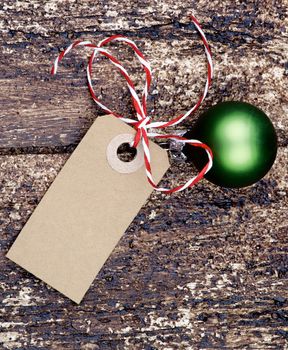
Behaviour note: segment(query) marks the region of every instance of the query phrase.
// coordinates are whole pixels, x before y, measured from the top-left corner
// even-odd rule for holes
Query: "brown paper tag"
[[[136,134],[134,130],[113,116],[104,116],[97,119],[82,140],[50,187],[24,227],[6,256],[74,301],[79,303],[115,246],[152,191],[152,187],[148,184],[145,173],[145,169],[141,160],[141,145],[137,153],[137,162],[125,163],[126,171],[121,171],[122,164],[115,157],[118,142],[122,143],[125,137]],[[153,174],[156,181],[160,181],[169,166],[167,152],[150,141]],[[117,165],[121,169],[117,172]],[[119,135],[126,135],[121,138]]]

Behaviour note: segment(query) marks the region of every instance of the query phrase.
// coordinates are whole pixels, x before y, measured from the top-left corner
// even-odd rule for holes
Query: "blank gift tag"
[[[108,257],[127,228],[153,190],[146,178],[142,146],[138,145],[136,157],[133,161],[124,163],[117,158],[117,150],[120,144],[132,141],[136,131],[113,116],[108,115],[97,119],[66,163],[24,227],[8,253],[7,257],[74,301],[79,303]],[[150,147],[153,173],[156,181],[159,182],[169,166],[167,152],[152,142]]]

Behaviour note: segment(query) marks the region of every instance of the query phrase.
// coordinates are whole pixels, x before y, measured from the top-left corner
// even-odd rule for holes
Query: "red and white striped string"
[[[179,192],[194,185],[203,178],[206,173],[211,169],[213,162],[213,155],[211,149],[205,144],[198,140],[191,139],[189,140],[178,135],[170,134],[159,134],[148,130],[151,129],[160,129],[176,125],[180,123],[198,109],[201,104],[204,100],[211,84],[213,73],[213,67],[210,49],[205,35],[199,23],[195,17],[191,15],[191,19],[199,33],[204,44],[207,61],[207,77],[204,90],[195,105],[184,114],[182,114],[168,121],[163,121],[153,122],[147,114],[147,99],[152,77],[151,68],[149,63],[137,46],[132,40],[121,35],[113,35],[101,41],[96,45],[89,41],[76,41],[64,50],[60,54],[55,60],[51,72],[52,76],[57,73],[59,63],[72,49],[81,46],[92,48],[93,50],[88,63],[87,70],[88,87],[92,97],[96,104],[102,108],[105,112],[111,114],[134,127],[136,131],[133,147],[137,147],[140,141],[143,147],[145,168],[148,181],[155,190],[167,193]],[[205,150],[208,157],[208,162],[198,174],[185,183],[170,189],[168,188],[158,187],[153,179],[151,167],[151,159],[149,145],[149,137],[154,138],[175,140],[176,142],[187,143],[193,146],[201,148]],[[111,63],[116,66],[120,73],[125,79],[129,90],[136,113],[137,120],[125,117],[109,109],[95,94],[92,82],[92,68],[95,57],[98,53],[108,58]],[[136,92],[134,84],[128,73],[121,63],[103,47],[113,41],[123,42],[131,47],[142,66],[145,72],[145,83],[142,94],[141,100]]]

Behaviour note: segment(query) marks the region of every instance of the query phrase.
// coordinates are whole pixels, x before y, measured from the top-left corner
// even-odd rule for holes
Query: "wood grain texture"
[[[188,3],[169,1],[81,1],[63,0],[42,2],[38,0],[23,1],[3,0],[0,6],[0,26],[2,43],[0,53],[0,155],[0,267],[0,349],[131,349],[136,350],[215,349],[288,349],[288,239],[288,194],[287,47],[287,4],[283,1],[192,1]],[[77,306],[5,258],[5,254],[70,154],[95,118],[103,113],[92,103],[86,87],[85,68],[88,52],[79,50],[65,59],[56,78],[49,77],[50,64],[61,49],[77,38],[97,40],[113,33],[122,33],[136,40],[152,64],[154,79],[149,102],[150,113],[157,120],[186,111],[196,99],[205,81],[205,63],[202,46],[194,29],[186,18],[191,11],[202,21],[212,48],[215,65],[215,80],[207,100],[201,110],[178,129],[187,129],[203,110],[220,101],[234,99],[247,101],[260,107],[271,117],[279,137],[279,151],[275,165],[266,177],[254,186],[239,190],[222,189],[203,181],[191,191],[170,196],[154,193],[136,217],[93,284],[81,305]],[[105,60],[100,59],[95,69],[95,86],[105,101],[116,110],[133,116],[129,95],[123,82]],[[193,170],[189,164],[174,162],[162,183],[183,181]],[[140,89],[142,74],[130,51],[122,46],[119,57],[132,73]]]

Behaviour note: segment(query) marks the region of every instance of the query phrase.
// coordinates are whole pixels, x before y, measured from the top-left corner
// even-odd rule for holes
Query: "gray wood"
[[[287,257],[288,163],[287,78],[287,18],[285,1],[255,1],[251,2],[221,1],[175,2],[169,1],[114,2],[100,1],[4,1],[0,4],[0,27],[2,43],[0,53],[0,98],[1,102],[0,125],[0,229],[1,235],[0,268],[0,344],[3,349],[129,349],[137,350],[208,349],[287,349],[288,328],[287,297]],[[143,207],[105,265],[80,306],[74,304],[8,260],[4,256],[32,212],[74,148],[96,117],[103,114],[92,102],[86,87],[85,68],[88,52],[79,50],[65,59],[57,77],[49,77],[50,64],[61,49],[77,38],[98,40],[113,33],[122,33],[135,40],[151,62],[154,73],[153,89],[149,99],[149,108],[155,120],[169,118],[188,109],[196,99],[205,82],[205,63],[201,41],[186,16],[192,11],[202,23],[212,48],[215,70],[214,84],[203,107],[178,129],[187,129],[203,110],[219,101],[235,99],[248,101],[263,109],[272,119],[279,137],[279,153],[273,169],[263,180],[251,187],[239,190],[222,189],[203,181],[190,191],[171,196],[154,193]],[[133,117],[128,91],[122,81],[105,60],[100,60],[94,71],[95,86],[109,106]],[[162,182],[185,180],[195,170],[188,164],[174,163]],[[123,46],[119,56],[132,73],[140,89],[142,74],[130,51]]]

